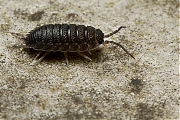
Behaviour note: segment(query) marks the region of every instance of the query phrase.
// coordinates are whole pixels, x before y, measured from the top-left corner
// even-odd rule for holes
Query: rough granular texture
[[[178,10],[180,1],[176,0],[171,1],[165,0],[153,1],[143,0],[93,0],[89,1],[79,0],[80,1],[70,0],[63,1],[57,0],[37,0],[25,1],[21,0],[15,1],[4,1],[0,0],[0,71],[0,119],[16,120],[23,119],[116,119],[121,120],[130,119],[144,120],[147,119],[178,119],[179,115],[179,61],[178,63],[179,53],[178,43],[179,37],[178,29],[179,25],[179,15]],[[46,24],[53,24],[56,23],[62,24],[62,23],[83,25],[90,26],[100,29],[106,34],[120,26],[128,26],[117,34],[106,39],[122,43],[135,58],[135,60],[129,57],[121,48],[110,45],[102,46],[93,51],[91,55],[92,61],[88,61],[81,57],[75,53],[68,53],[69,63],[68,67],[65,63],[64,57],[61,52],[51,53],[44,58],[42,62],[34,66],[30,65],[37,52],[31,49],[21,48],[22,39],[28,32],[36,27]]]

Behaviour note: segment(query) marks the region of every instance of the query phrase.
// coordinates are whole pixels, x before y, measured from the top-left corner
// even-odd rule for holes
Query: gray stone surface
[[[179,25],[179,0],[173,0],[169,1],[165,0],[94,0],[89,1],[83,0],[26,0],[0,0],[0,80],[0,119],[88,119],[135,119],[140,120],[155,119],[179,119],[179,61],[178,63],[179,54],[178,44],[179,40],[179,35],[178,31]],[[68,53],[69,63],[67,67],[62,53],[51,53],[41,62],[34,66],[29,65],[38,51],[26,49],[19,47],[13,47],[14,45],[20,45],[23,41],[19,38],[24,36],[31,30],[38,26],[51,23],[70,23],[90,25],[100,29],[106,34],[114,30],[123,25],[128,27],[115,35],[107,39],[122,43],[134,56],[135,60],[130,57],[119,47],[112,45],[101,46],[92,52],[92,61],[87,60],[75,53]],[[18,33],[21,35],[15,35],[11,33]]]

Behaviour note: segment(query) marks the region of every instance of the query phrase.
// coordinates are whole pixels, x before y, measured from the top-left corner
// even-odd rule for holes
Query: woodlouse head
[[[104,42],[104,34],[100,29],[96,29],[96,39],[99,44],[103,44]]]

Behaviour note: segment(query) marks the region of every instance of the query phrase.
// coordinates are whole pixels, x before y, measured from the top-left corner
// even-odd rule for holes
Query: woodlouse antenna
[[[135,59],[132,54],[131,54],[119,43],[112,41],[105,41],[104,44],[108,44],[111,43],[121,47],[125,52],[133,58]],[[111,36],[115,34],[121,30],[123,28],[127,28],[124,26],[119,27],[117,30],[116,30],[111,33],[108,34],[103,37],[106,38]]]
[[[131,54],[119,43],[117,43],[113,41],[105,41],[104,44],[108,44],[111,43],[121,47],[125,52],[133,58],[135,59],[132,54]]]
[[[117,30],[116,30],[111,33],[108,34],[103,37],[105,38],[109,37],[115,34],[121,30],[123,28],[127,28],[124,26],[119,27]]]

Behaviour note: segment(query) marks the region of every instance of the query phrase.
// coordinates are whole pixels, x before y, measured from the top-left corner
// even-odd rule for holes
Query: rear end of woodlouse
[[[91,50],[96,49],[99,45],[112,43],[119,46],[128,54],[132,57],[134,58],[122,45],[113,41],[104,41],[104,38],[110,37],[111,36],[119,31],[123,28],[126,28],[123,26],[111,33],[106,35],[99,29],[95,29],[94,27],[90,26],[79,25],[73,24],[50,24],[48,25],[44,25],[37,28],[36,28],[29,33],[25,39],[25,43],[27,47],[40,51],[34,59],[32,64],[34,64],[40,62],[50,51],[56,52],[61,51],[59,52],[64,52],[66,62],[68,65],[67,52],[76,52],[85,58],[91,60],[88,56],[84,55],[83,52],[87,52],[86,51],[90,53]],[[45,54],[41,57],[35,63],[35,61],[40,55],[45,50]]]

